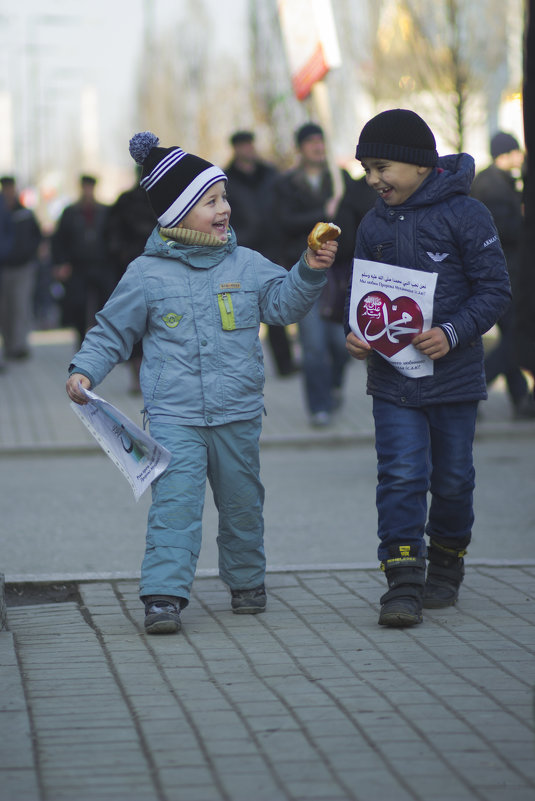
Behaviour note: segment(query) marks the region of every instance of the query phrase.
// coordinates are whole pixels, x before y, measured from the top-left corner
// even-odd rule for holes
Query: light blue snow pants
[[[141,571],[140,597],[151,595],[166,595],[189,599],[201,546],[203,510],[207,477],[210,483],[219,517],[217,542],[219,553],[219,575],[231,589],[247,589],[262,585],[265,577],[264,529],[263,516],[264,488],[260,480],[259,447],[262,419],[258,418],[212,427],[200,427],[152,422],[150,434],[173,454],[169,467],[152,485],[152,504],[149,511],[146,540],[146,549]]]

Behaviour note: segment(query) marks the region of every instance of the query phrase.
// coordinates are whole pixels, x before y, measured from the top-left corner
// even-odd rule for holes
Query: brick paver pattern
[[[229,610],[229,594],[217,578],[197,578],[191,605],[183,614],[183,630],[178,636],[148,637],[142,631],[143,615],[135,581],[81,583],[82,602],[10,608],[8,617],[21,672],[34,748],[29,761],[21,751],[1,767],[0,800],[11,801],[10,788],[29,801],[218,801],[442,801],[532,801],[535,796],[535,763],[533,745],[533,692],[535,672],[534,567],[468,567],[459,607],[426,612],[424,625],[402,631],[377,627],[378,598],[385,586],[379,570],[346,570],[268,574],[268,610],[263,616],[235,616]],[[35,767],[37,790],[20,782],[21,774],[31,769]],[[0,722],[9,723],[4,707]]]

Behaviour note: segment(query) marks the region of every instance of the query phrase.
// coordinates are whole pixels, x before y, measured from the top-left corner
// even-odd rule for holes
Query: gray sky
[[[185,13],[202,2],[213,23],[214,47],[223,49],[226,58],[243,58],[243,49],[236,48],[246,17],[247,0],[234,0],[223,5],[215,0],[200,0],[192,4],[184,0],[90,0],[89,4],[68,0],[19,0],[0,0],[0,121],[5,129],[6,113],[10,117],[12,136],[0,134],[0,169],[25,174],[36,164],[44,161],[47,153],[57,152],[59,162],[72,136],[77,136],[84,113],[80,110],[81,94],[85,91],[85,105],[97,110],[98,156],[104,161],[125,168],[132,167],[125,143],[135,124],[135,93],[146,22],[150,22],[155,33],[175,29],[180,21],[187,25]]]

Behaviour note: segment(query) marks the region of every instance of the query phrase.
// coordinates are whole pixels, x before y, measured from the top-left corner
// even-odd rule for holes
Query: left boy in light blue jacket
[[[201,544],[202,514],[207,476],[219,514],[218,548],[220,577],[230,587],[232,611],[241,615],[263,612],[266,606],[263,519],[264,490],[259,477],[259,441],[262,420],[264,374],[259,324],[288,325],[304,316],[319,296],[326,282],[325,271],[333,262],[338,244],[328,241],[316,252],[308,248],[289,272],[254,251],[238,246],[229,222],[231,210],[225,195],[226,176],[218,167],[177,147],[161,148],[154,134],[145,132],[132,137],[129,152],[143,168],[141,183],[160,222],[148,241],[143,255],[132,262],[72,361],[67,387],[68,396],[76,403],[86,402],[80,388],[95,388],[116,364],[129,358],[134,343],[143,339],[143,358],[140,379],[151,435],[174,454],[168,468],[152,485],[152,503],[148,518],[146,550],[141,573],[140,596],[145,605],[145,629],[147,633],[174,633],[180,629],[180,610],[188,604]]]

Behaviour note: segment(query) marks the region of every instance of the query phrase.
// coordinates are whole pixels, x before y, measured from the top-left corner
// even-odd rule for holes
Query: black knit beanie
[[[490,150],[492,159],[495,159],[499,156],[520,149],[520,146],[516,138],[510,134],[505,132],[499,131],[491,138],[490,145]]]
[[[316,123],[312,122],[308,122],[299,127],[295,132],[294,136],[296,145],[298,147],[307,139],[312,136],[319,135],[324,137],[324,132],[322,128]]]
[[[396,161],[431,167],[436,164],[438,157],[434,135],[429,127],[421,117],[413,111],[404,109],[392,109],[380,113],[367,122],[361,132],[356,151],[356,158],[360,160],[367,158],[384,158]]]
[[[140,185],[146,190],[150,204],[162,227],[171,228],[177,225],[188,213],[210,186],[220,181],[226,181],[227,177],[223,171],[209,162],[197,156],[184,152],[180,147],[158,148],[159,140],[153,133],[146,131],[134,135],[129,144],[129,150],[132,157],[142,168]]]

